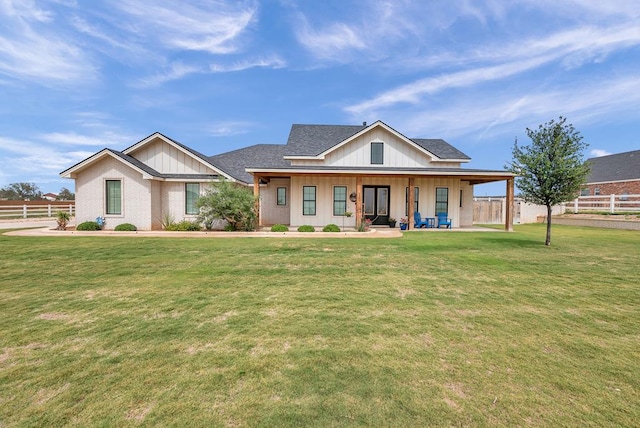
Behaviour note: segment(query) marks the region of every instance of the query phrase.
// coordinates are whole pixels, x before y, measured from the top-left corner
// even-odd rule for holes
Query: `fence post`
[[[615,194],[611,194],[610,197],[610,213],[615,213]]]
[[[73,204],[69,204],[69,215],[72,216],[73,216]]]
[[[51,204],[48,204],[48,217],[49,217],[53,216],[51,215],[52,213],[52,209]]]
[[[27,205],[25,205],[27,204],[23,205],[23,218],[26,219],[27,217]]]
[[[574,213],[578,213],[579,199],[580,198],[576,198],[574,201]]]

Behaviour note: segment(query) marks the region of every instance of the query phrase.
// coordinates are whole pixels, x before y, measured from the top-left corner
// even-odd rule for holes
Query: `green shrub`
[[[228,232],[232,232],[237,230],[236,229],[233,224],[229,223],[228,223],[224,226],[223,230]]]
[[[76,230],[81,231],[96,231],[101,230],[101,228],[99,224],[94,221],[88,221],[81,223],[76,226]]]
[[[182,220],[182,221],[168,225],[164,230],[171,231],[201,231],[201,226],[199,222],[195,221]]]
[[[297,231],[300,232],[315,232],[315,228],[313,226],[309,225],[303,225],[299,227],[298,227]]]
[[[325,226],[322,231],[325,232],[340,232],[340,228],[337,225],[333,224],[329,224]]]
[[[271,227],[271,232],[285,232],[289,231],[289,229],[286,225],[280,224],[276,224]]]
[[[137,227],[135,225],[128,223],[118,224],[114,229],[116,231],[137,231]]]

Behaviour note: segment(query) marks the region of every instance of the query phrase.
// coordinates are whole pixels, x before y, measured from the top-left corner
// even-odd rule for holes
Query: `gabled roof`
[[[229,179],[235,179],[231,176],[227,176],[227,174],[219,168],[210,163],[210,158],[200,153],[177,141],[166,136],[159,132],[155,132],[131,146],[123,150],[123,153],[127,155],[135,151],[148,144],[156,139],[160,139],[182,151],[193,158],[203,163],[215,171]]]
[[[286,147],[285,145],[271,144],[259,144],[209,157],[209,162],[235,179],[247,183],[252,183],[253,179],[252,175],[246,172],[245,168],[251,167],[266,168],[277,168],[287,167],[292,164],[283,158]]]
[[[369,126],[337,125],[311,125],[293,124],[290,132],[285,153],[285,157],[319,157],[347,143],[358,136],[376,127],[382,127],[408,143],[433,155],[436,160],[447,160],[466,161],[471,159],[465,154],[441,139],[412,139],[405,136],[381,121],[377,121]]]
[[[163,174],[134,158],[122,152],[107,148],[105,148],[86,159],[80,162],[60,173],[61,177],[71,178],[74,173],[78,172],[99,160],[109,156],[121,162],[142,174],[144,179],[157,179],[161,180],[174,179],[201,179],[208,180],[217,178],[217,175],[207,174]]]
[[[597,183],[614,181],[633,180],[640,179],[640,150],[587,159],[591,166],[591,171],[587,179],[587,183]]]

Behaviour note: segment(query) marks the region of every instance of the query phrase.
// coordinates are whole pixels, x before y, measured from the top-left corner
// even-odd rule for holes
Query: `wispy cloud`
[[[48,133],[40,136],[40,139],[46,142],[50,143],[77,146],[98,146],[102,147],[113,146],[118,146],[132,141],[130,136],[107,131],[99,135],[81,135],[74,132],[63,133],[59,132]]]
[[[207,70],[203,67],[184,64],[180,62],[176,62],[171,64],[161,72],[149,77],[139,79],[133,86],[140,87],[155,87],[174,80],[178,80],[192,74],[202,73]]]
[[[244,134],[248,132],[255,127],[254,123],[246,121],[223,121],[219,122],[215,122],[207,127],[207,133],[212,136],[219,137],[223,137]]]
[[[76,43],[56,31],[55,15],[51,12],[40,8],[30,1],[15,2],[4,0],[0,9],[0,23],[3,27],[3,33],[0,37],[0,73],[14,79],[31,81],[43,85],[76,84],[96,78],[97,70],[90,59]]]
[[[182,2],[178,8],[175,3],[164,0],[139,0],[115,3],[119,9],[136,20],[139,25],[132,25],[126,28],[141,38],[155,40],[162,45],[173,49],[203,51],[215,54],[226,54],[238,51],[238,38],[255,19],[258,8],[256,2],[237,1],[202,1]]]
[[[599,157],[611,155],[612,153],[609,152],[603,149],[592,149],[590,152],[590,154],[594,157]]]
[[[286,66],[286,62],[278,57],[273,57],[269,58],[265,58],[252,60],[251,59],[239,61],[228,65],[218,64],[211,64],[209,68],[213,72],[219,73],[224,72],[234,72],[241,71],[253,68],[263,68],[278,69]]]

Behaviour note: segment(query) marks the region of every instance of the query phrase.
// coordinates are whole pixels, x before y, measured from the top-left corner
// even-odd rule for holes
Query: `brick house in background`
[[[586,183],[582,188],[581,192],[581,196],[588,196],[609,195],[613,194],[622,196],[627,195],[636,195],[640,194],[640,150],[587,159],[591,166],[591,170]]]

